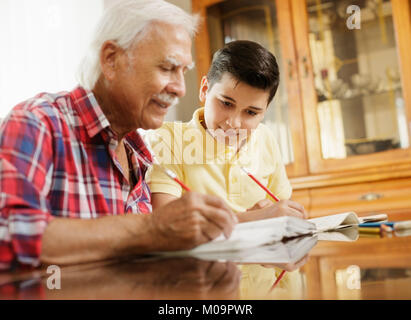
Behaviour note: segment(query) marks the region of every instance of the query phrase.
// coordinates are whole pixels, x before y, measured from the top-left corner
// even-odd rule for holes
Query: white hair
[[[182,9],[172,4],[162,0],[118,0],[111,6],[106,9],[97,26],[88,52],[80,64],[77,77],[81,86],[88,90],[92,89],[97,81],[101,73],[100,60],[100,51],[104,42],[110,40],[114,41],[121,47],[126,50],[136,43],[144,37],[144,32],[152,22],[159,21],[174,25],[183,26],[192,38],[197,31],[199,20],[198,15],[192,15],[186,12]]]

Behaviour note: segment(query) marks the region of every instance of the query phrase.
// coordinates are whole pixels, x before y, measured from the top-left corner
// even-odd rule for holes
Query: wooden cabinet
[[[193,12],[201,13],[203,24],[195,43],[196,47],[199,80],[207,72],[214,51],[233,40],[247,39],[259,42],[275,54],[279,63],[281,75],[280,87],[264,121],[276,134],[294,191],[293,198],[303,203],[314,216],[349,210],[360,212],[406,212],[411,206],[411,143],[410,135],[411,123],[411,18],[410,0],[364,0],[353,6],[348,0],[225,0],[192,0]]]
[[[411,280],[408,274],[411,267],[411,249],[409,237],[388,237],[380,238],[361,238],[354,242],[329,242],[325,241],[318,243],[314,249],[310,251],[310,260],[302,267],[306,280],[306,299],[343,299],[347,300],[368,299],[408,299]],[[410,215],[406,215],[409,220]]]

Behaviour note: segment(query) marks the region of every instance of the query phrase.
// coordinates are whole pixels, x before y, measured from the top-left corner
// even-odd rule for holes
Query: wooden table
[[[58,284],[50,277],[56,273],[47,273],[46,269],[0,273],[0,299],[179,299],[360,299],[411,299],[411,236],[379,238],[377,234],[375,238],[361,237],[355,242],[320,242],[309,252],[309,258],[302,261],[293,272],[292,266],[275,288],[271,287],[281,269],[268,265],[240,265],[232,262],[204,261],[192,258],[144,259],[128,259],[62,267],[60,289],[52,288]]]

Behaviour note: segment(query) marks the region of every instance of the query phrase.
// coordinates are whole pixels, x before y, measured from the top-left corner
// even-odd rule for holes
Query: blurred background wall
[[[41,92],[55,92],[72,89],[77,85],[76,76],[78,65],[88,46],[93,29],[105,7],[118,0],[35,0],[0,0],[0,37],[2,41],[2,50],[0,50],[0,118],[4,118],[15,105]],[[199,105],[198,97],[197,70],[193,69],[186,74],[186,95],[179,104],[170,111],[166,119],[172,121],[177,120],[186,121],[190,119],[193,112]],[[191,13],[191,0],[168,0],[168,1]],[[195,54],[193,45],[193,59],[195,59]]]

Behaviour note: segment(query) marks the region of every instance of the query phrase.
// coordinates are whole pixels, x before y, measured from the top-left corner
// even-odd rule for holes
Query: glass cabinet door
[[[357,1],[355,5],[350,0],[306,0],[303,8],[300,3],[293,8],[296,15],[302,15],[296,10],[304,10],[306,14],[305,39],[300,35],[301,41],[306,41],[307,51],[301,50],[301,72],[304,107],[311,121],[306,123],[308,134],[317,145],[311,148],[310,156],[317,158],[309,164],[315,172],[326,168],[327,159],[336,159],[332,165],[336,169],[350,164],[349,159],[355,160],[358,166],[364,159],[363,166],[372,157],[383,160],[384,155],[395,154],[396,150],[409,150],[410,145],[406,103],[403,92],[402,72],[397,40],[398,36],[398,20],[396,27],[393,12],[393,3],[388,0],[369,0]],[[307,87],[307,78],[312,84]],[[293,1],[296,4],[303,1]]]
[[[398,148],[409,148],[409,141],[396,46],[391,4],[389,1],[377,0],[364,1],[360,6],[352,7],[351,16],[347,15],[347,9],[351,2],[344,1],[310,0],[307,4],[309,19],[309,41],[315,78],[315,86],[317,94],[317,114],[320,126],[322,158],[344,158],[350,156],[383,151]]]
[[[301,122],[295,125],[302,127],[301,115],[292,116],[294,112],[299,112],[299,101],[296,90],[290,89],[293,85],[298,87],[298,80],[296,76],[296,63],[294,55],[291,22],[290,8],[284,8],[289,5],[288,1],[258,0],[251,1],[245,0],[228,0],[216,4],[207,8],[207,25],[210,37],[210,56],[226,43],[236,40],[252,40],[262,45],[275,55],[280,69],[280,84],[275,97],[268,107],[264,122],[270,128],[277,138],[289,175],[296,175],[306,172],[306,163],[304,147],[300,142],[304,140],[302,131],[300,137],[290,129],[293,124],[292,120]],[[278,6],[283,7],[289,16],[278,17]],[[294,144],[299,144],[299,149],[296,149]],[[279,19],[284,21],[283,25],[279,23]],[[287,34],[289,39],[284,40]],[[298,167],[294,164],[298,163]]]

